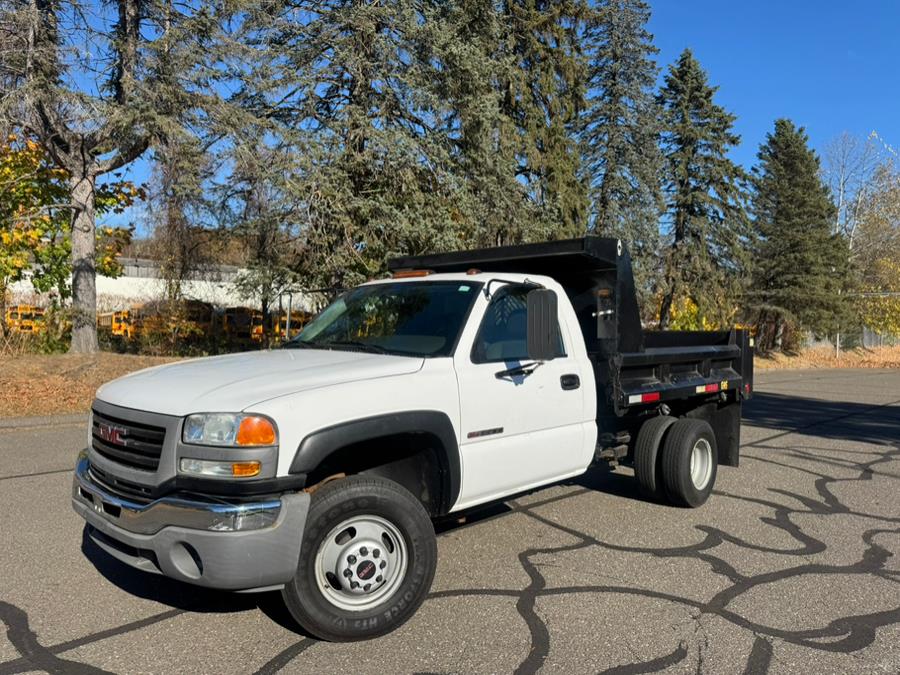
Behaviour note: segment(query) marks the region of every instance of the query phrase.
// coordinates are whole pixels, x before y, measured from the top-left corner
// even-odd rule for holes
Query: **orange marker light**
[[[241,420],[236,440],[237,445],[244,446],[257,446],[274,445],[277,437],[275,429],[271,421],[263,417],[255,416],[248,416]]]
[[[250,477],[258,475],[261,469],[259,461],[249,461],[247,462],[238,462],[232,463],[232,475],[236,477]]]
[[[424,277],[432,274],[432,270],[424,270],[409,269],[405,270],[399,270],[392,273],[392,278],[397,279],[419,277]]]

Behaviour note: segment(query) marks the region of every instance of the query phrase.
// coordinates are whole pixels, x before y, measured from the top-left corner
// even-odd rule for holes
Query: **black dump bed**
[[[594,363],[598,392],[598,423],[602,429],[627,430],[639,425],[639,419],[664,405],[677,414],[690,414],[699,407],[730,408],[727,418],[739,413],[741,400],[750,397],[753,388],[752,339],[745,330],[688,332],[643,330],[635,291],[630,255],[619,239],[590,236],[577,239],[392,259],[389,263],[390,270],[427,269],[436,272],[464,272],[473,268],[485,272],[537,274],[552,277],[562,285],[574,307],[588,351]],[[720,462],[737,463],[736,438],[720,439]],[[716,410],[705,413],[716,428]]]

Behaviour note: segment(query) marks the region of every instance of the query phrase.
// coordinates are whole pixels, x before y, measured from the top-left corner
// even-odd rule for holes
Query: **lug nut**
[[[343,575],[347,578],[349,578],[352,576],[352,572],[349,568],[345,570],[344,571]]]
[[[378,577],[377,575],[376,581],[377,583],[381,583],[383,580],[383,578],[380,574]]]
[[[378,549],[374,549],[372,553],[373,557],[375,558],[379,558],[380,556],[380,550]]]
[[[364,591],[367,592],[370,590],[371,586],[371,584],[366,584],[363,588]]]
[[[367,556],[368,554],[368,549],[365,547],[361,547],[359,552],[361,556]]]
[[[384,569],[386,566],[386,561],[381,561],[381,562],[379,566],[380,569]]]
[[[358,561],[357,560],[356,556],[353,555],[349,555],[347,559],[349,564],[354,564]]]
[[[351,589],[355,589],[359,587],[359,586],[358,582],[354,581],[352,581],[350,585],[351,587]]]

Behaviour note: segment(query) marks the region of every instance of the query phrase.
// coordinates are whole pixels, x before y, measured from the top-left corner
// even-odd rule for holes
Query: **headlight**
[[[241,447],[254,446],[269,446],[277,444],[277,431],[273,421],[264,416],[224,413],[192,414],[186,418],[183,428],[182,440],[186,443],[200,445]]]

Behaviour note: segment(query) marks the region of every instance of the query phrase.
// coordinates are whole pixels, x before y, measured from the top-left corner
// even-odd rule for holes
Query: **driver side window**
[[[527,360],[527,294],[534,286],[505,286],[495,293],[485,313],[473,346],[472,359],[473,363],[485,363],[519,361]],[[566,355],[560,334],[557,357]]]

